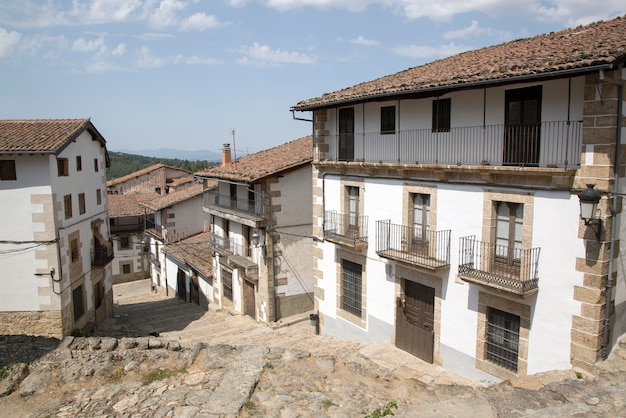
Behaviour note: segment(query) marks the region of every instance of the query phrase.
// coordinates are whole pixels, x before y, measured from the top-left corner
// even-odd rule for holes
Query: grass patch
[[[121,381],[125,375],[124,367],[122,366],[118,366],[118,367],[108,370],[106,374],[104,376],[104,380],[108,383],[117,383]]]
[[[162,369],[154,370],[144,377],[142,384],[147,385],[156,381],[167,379],[178,374],[186,373],[186,368],[181,368],[176,370]]]
[[[247,410],[249,412],[254,412],[256,409],[256,405],[251,401],[249,400],[244,403],[243,408]]]
[[[332,401],[327,399],[327,400],[324,401],[323,404],[324,409],[328,409],[333,406],[338,406],[338,405],[333,403]]]
[[[370,414],[365,417],[366,418],[378,418],[388,416],[393,416],[395,415],[393,411],[398,409],[397,403],[395,400],[391,400],[393,401],[388,402],[384,407],[376,409]]]
[[[577,371],[576,370],[575,374],[577,378],[578,379],[582,379],[583,377],[582,373]]]
[[[0,380],[3,380],[8,377],[12,374],[12,370],[11,366],[7,365],[1,368],[0,369]]]
[[[264,365],[264,369],[266,369],[270,370],[274,369],[274,367],[272,363],[268,362],[267,361]]]

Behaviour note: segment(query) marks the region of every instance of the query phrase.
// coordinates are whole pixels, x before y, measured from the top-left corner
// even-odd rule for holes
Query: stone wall
[[[276,302],[276,314],[277,318],[282,318],[293,315],[302,313],[313,309],[313,295],[309,293],[304,293],[287,296],[285,295],[277,295]]]
[[[0,335],[19,335],[24,334],[36,336],[54,337],[58,338],[62,337],[62,324],[60,311],[37,311],[35,312],[0,312]]]

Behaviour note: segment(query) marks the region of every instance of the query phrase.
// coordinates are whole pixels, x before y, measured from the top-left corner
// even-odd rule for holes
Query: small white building
[[[598,359],[605,358],[618,336],[626,330],[626,276],[621,261],[626,250],[619,242],[626,234],[622,214],[624,191],[623,114],[626,47],[626,17],[471,51],[298,103],[291,111],[312,112],[314,143],[313,181],[314,233],[315,308],[319,311],[321,334],[367,342],[388,341],[418,357],[461,373],[480,375],[481,371],[504,378],[575,366],[590,370]],[[594,185],[598,209],[581,220],[578,195],[589,184]]]
[[[205,180],[205,184],[217,181],[217,187],[205,192],[203,211],[208,214],[209,245],[214,259],[213,295],[206,296],[219,306],[233,312],[250,316],[260,322],[269,323],[285,317],[310,311],[313,307],[312,232],[312,208],[311,185],[312,138],[308,136],[231,161],[231,153],[229,143],[224,145],[222,165],[194,175]]]
[[[179,191],[183,188],[188,186],[193,185],[193,179],[187,171],[159,163],[123,176],[107,181],[107,190],[108,194],[154,193],[161,195],[167,194],[171,191]]]
[[[86,332],[113,313],[113,300],[110,262],[113,256],[109,235],[109,221],[107,212],[106,169],[109,164],[105,140],[89,119],[66,119],[62,120],[0,120],[0,211],[3,215],[0,224],[0,330],[1,334],[24,334],[59,337],[67,335],[76,329]]]
[[[139,206],[147,212],[154,212],[154,221],[146,217],[146,223],[142,244],[145,252],[149,254],[150,272],[153,288],[158,291],[164,289],[168,294],[170,290],[177,290],[171,288],[172,282],[166,278],[165,255],[162,250],[165,245],[177,242],[181,240],[204,231],[204,215],[202,211],[203,199],[203,185],[197,183],[178,191],[169,193],[151,200],[139,202]]]
[[[149,278],[151,272],[148,253],[144,251],[144,229],[147,222],[154,222],[154,211],[139,206],[139,202],[156,199],[159,195],[155,193],[131,193],[127,194],[108,194],[108,210],[110,221],[110,229],[115,257],[112,263],[112,275],[114,284]]]

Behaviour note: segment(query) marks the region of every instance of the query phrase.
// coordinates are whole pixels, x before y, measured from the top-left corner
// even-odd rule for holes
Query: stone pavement
[[[614,416],[626,416],[626,340],[598,370],[596,375],[577,376],[572,370],[530,376],[485,387],[424,362],[387,344],[364,345],[316,335],[305,315],[271,327],[258,324],[249,318],[212,310],[204,312],[195,306],[161,294],[152,293],[146,281],[115,286],[116,317],[97,329],[98,336],[87,338],[66,338],[46,354],[38,353],[25,370],[16,368],[13,376],[21,376],[10,395],[0,398],[0,416],[129,417],[361,417],[384,412],[386,406],[399,417]],[[0,341],[0,359],[15,351],[11,347],[23,346],[29,337]],[[40,350],[48,346],[37,341]],[[11,379],[0,380],[0,387]]]

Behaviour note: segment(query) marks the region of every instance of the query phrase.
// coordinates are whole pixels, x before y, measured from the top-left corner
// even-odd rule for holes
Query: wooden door
[[[200,297],[199,284],[197,275],[193,274],[191,278],[190,287],[190,301],[195,304],[199,306],[200,304]]]
[[[505,96],[505,132],[503,152],[503,165],[538,166],[540,155],[541,108],[542,92],[541,86],[519,89],[507,90]]]
[[[244,280],[244,304],[245,314],[252,317],[256,319],[255,297],[255,293],[254,284]]]
[[[186,276],[185,271],[179,268],[177,274],[177,296],[181,299],[185,301],[187,301],[186,280]]]
[[[435,289],[430,287],[406,280],[405,282],[404,299],[398,298],[397,302],[396,319],[396,346],[401,349],[410,353],[430,363],[433,363],[434,341],[434,307]]]
[[[345,108],[339,110],[339,139],[339,151],[338,159],[341,161],[350,161],[354,160],[354,108]]]

